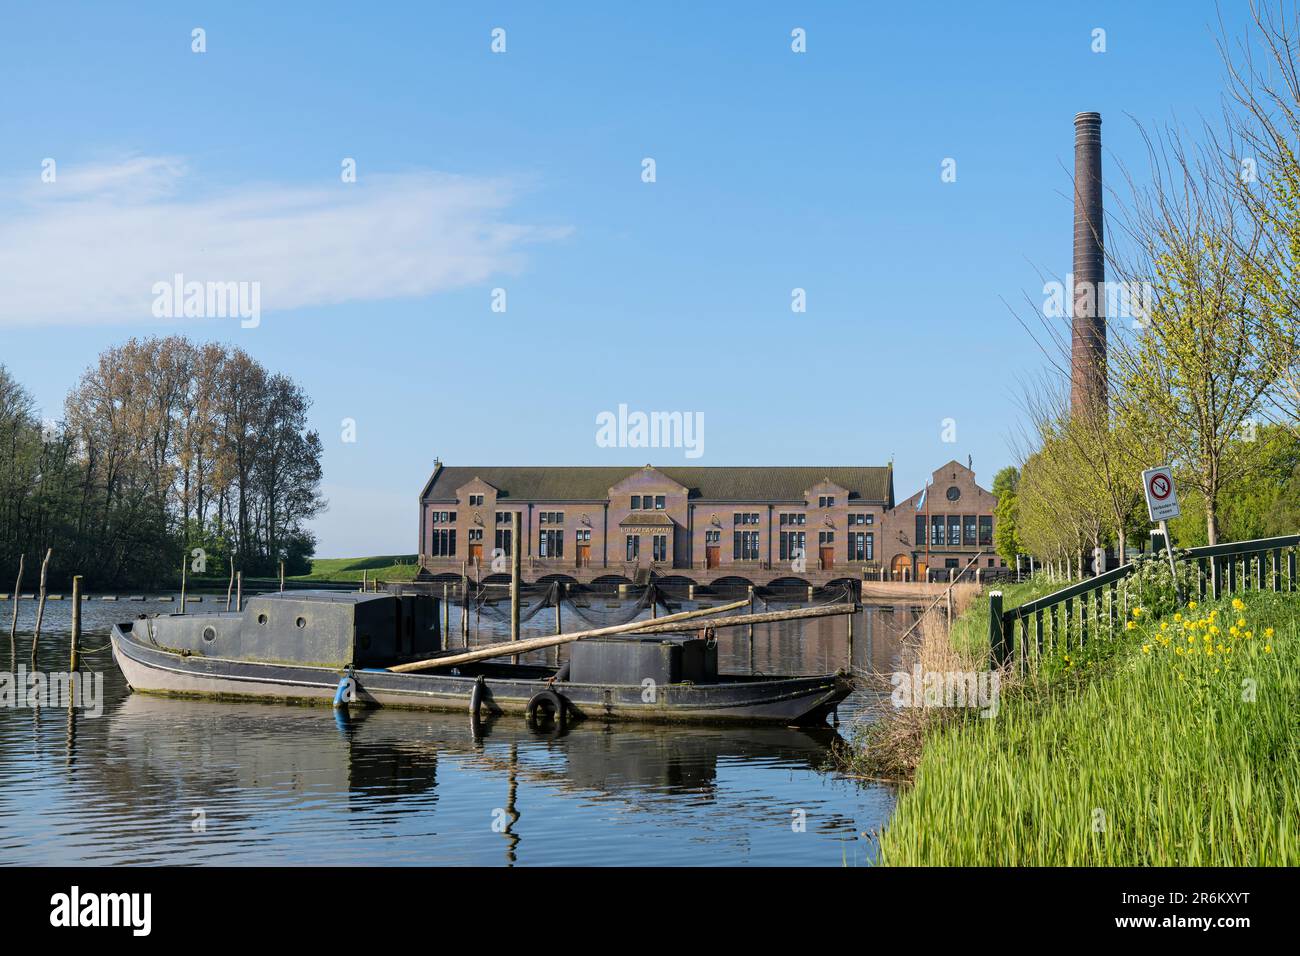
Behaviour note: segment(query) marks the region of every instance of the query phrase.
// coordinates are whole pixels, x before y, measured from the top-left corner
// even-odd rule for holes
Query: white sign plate
[[[1161,466],[1143,471],[1142,476],[1149,516],[1152,522],[1159,522],[1178,517],[1181,513],[1170,466]]]

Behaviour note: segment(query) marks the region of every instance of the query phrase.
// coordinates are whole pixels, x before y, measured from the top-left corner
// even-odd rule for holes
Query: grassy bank
[[[1188,607],[1159,621],[1138,615],[1122,639],[1091,649],[1085,657],[1059,648],[1040,680],[1004,684],[998,716],[986,720],[968,715],[930,725],[911,786],[905,790],[881,842],[881,862],[908,865],[1297,865],[1300,853],[1300,597],[1261,592],[1207,606]],[[953,630],[954,647],[987,647],[987,608],[975,605]],[[1015,594],[1017,604],[1033,595]]]
[[[367,580],[396,581],[408,581],[413,579],[419,568],[416,555],[389,555],[358,558],[312,559],[312,571],[305,575],[294,576],[291,580],[300,581],[360,582],[364,574]]]

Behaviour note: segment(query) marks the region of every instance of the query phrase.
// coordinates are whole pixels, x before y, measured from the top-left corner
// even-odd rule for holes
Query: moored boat
[[[244,611],[142,617],[112,628],[113,657],[134,691],[169,695],[458,711],[484,718],[497,714],[522,714],[530,718],[625,720],[665,722],[813,725],[820,723],[854,688],[846,673],[805,676],[753,676],[718,674],[716,648],[712,641],[685,636],[625,636],[578,641],[570,645],[570,659],[564,667],[485,660],[416,672],[396,672],[388,668],[443,653],[436,600],[426,596],[325,592],[298,592],[253,597]]]

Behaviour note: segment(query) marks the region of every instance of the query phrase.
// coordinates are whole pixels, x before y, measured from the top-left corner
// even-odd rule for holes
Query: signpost
[[[1170,466],[1159,466],[1143,471],[1142,476],[1144,489],[1150,520],[1159,523],[1164,540],[1176,591],[1180,605],[1185,603],[1172,552],[1172,540],[1168,528],[1168,520],[1181,514]]]

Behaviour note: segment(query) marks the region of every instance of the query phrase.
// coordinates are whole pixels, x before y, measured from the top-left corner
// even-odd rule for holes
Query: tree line
[[[1126,172],[1127,193],[1117,214],[1107,215],[1107,284],[1121,283],[1132,311],[1107,317],[1107,401],[1072,413],[1069,407],[1069,332],[1043,321],[1044,349],[1053,361],[1043,379],[1024,388],[1028,422],[1019,467],[999,508],[1003,554],[1030,553],[1063,575],[1078,576],[1089,570],[1095,548],[1110,547],[1120,554],[1147,535],[1149,524],[1139,473],[1155,465],[1172,464],[1184,515],[1170,526],[1176,544],[1185,546],[1300,531],[1300,185],[1300,18],[1294,5],[1256,6],[1246,37],[1219,41],[1227,76],[1222,117],[1204,122],[1194,136],[1178,126],[1143,132],[1150,174],[1139,183]]]
[[[172,336],[132,340],[101,353],[66,397],[61,420],[40,419],[31,394],[0,365],[0,567],[17,569],[19,554],[26,554],[28,569],[52,548],[51,576],[84,575],[88,587],[147,586],[174,583],[184,562],[191,573],[225,578],[232,567],[250,575],[275,575],[283,559],[288,573],[306,573],[316,542],[305,524],[326,506],[319,493],[322,449],[319,434],[306,426],[310,400],[289,377],[269,371],[241,349]]]

